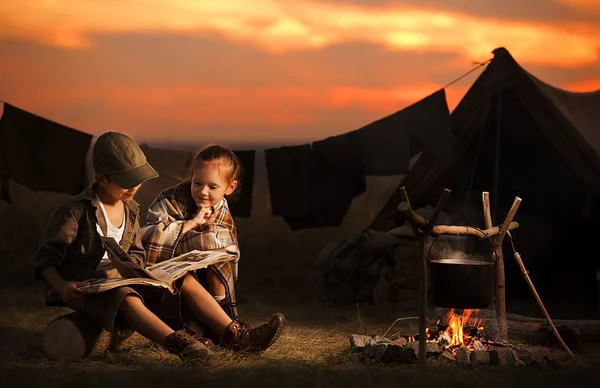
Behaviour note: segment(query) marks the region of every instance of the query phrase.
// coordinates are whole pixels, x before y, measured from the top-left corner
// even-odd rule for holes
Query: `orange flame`
[[[458,347],[471,347],[471,342],[470,337],[466,336],[463,330],[465,326],[469,325],[478,327],[481,322],[481,318],[471,318],[471,314],[479,312],[476,310],[464,309],[462,316],[456,315],[454,313],[454,309],[451,309],[447,315],[448,329],[447,327],[446,332],[451,338],[450,342],[447,346],[447,348]],[[468,342],[464,340],[468,338]]]

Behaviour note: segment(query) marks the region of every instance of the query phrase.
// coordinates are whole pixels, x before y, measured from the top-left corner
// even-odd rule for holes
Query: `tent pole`
[[[502,99],[502,93],[498,94],[496,114],[496,128],[495,135],[496,133],[495,146],[494,175],[494,182],[493,186],[494,194],[494,198],[499,198],[500,162],[500,155],[501,129]],[[495,200],[492,213],[492,221],[497,220],[498,214],[498,201]]]

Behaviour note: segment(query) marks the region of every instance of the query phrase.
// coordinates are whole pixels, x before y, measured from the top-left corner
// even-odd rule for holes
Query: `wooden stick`
[[[412,207],[406,190],[404,186],[403,185],[400,189],[401,196],[403,201],[404,202],[408,205],[408,209],[412,209]]]
[[[426,229],[428,226],[428,222],[423,217],[418,214],[410,207],[410,203],[406,202],[402,202],[397,206],[398,211],[402,213],[405,218],[414,226],[422,230]]]
[[[498,243],[500,246],[507,231],[509,226],[513,219],[522,201],[520,197],[515,197],[515,199],[501,227],[497,237]]]
[[[517,261],[525,279],[534,295],[534,296],[544,315],[554,334],[558,340],[565,351],[571,356],[573,356],[573,354],[560,335],[548,313],[542,301],[537,292],[520,256],[518,252],[514,252],[514,256]]]
[[[492,224],[491,214],[490,201],[489,196],[489,192],[483,192],[482,195],[484,222],[485,228],[488,229],[492,228],[493,222]]]
[[[444,207],[451,192],[451,190],[445,188],[442,193],[434,210],[430,220],[429,219],[427,227],[425,231],[427,233],[425,234],[429,234],[433,228],[438,217]]]
[[[483,230],[477,228],[466,226],[442,225],[437,225],[433,227],[431,235],[435,237],[441,235],[469,236],[473,236],[481,239],[488,238],[492,238],[499,234],[501,228],[498,226]],[[510,222],[508,230],[513,230],[518,228],[519,224],[516,222]]]
[[[426,319],[428,292],[428,264],[425,258],[424,249],[424,241],[430,234],[438,217],[442,210],[451,192],[450,190],[444,189],[433,212],[432,217],[427,221],[425,226],[420,233],[415,227],[413,229],[418,241],[418,253],[417,251],[418,260],[421,265],[421,273],[419,285],[420,286],[419,299],[419,336],[418,363],[420,367],[424,367],[426,355]],[[412,212],[406,191],[404,189],[402,192],[409,209]]]
[[[495,302],[500,338],[503,342],[508,340],[508,331],[506,315],[505,276],[505,271],[502,245],[504,237],[522,201],[520,197],[516,197],[500,228],[499,234],[495,236],[494,241],[496,257],[496,297]]]

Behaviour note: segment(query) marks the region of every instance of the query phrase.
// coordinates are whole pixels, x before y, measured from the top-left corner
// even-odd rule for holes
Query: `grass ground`
[[[309,258],[301,258],[307,252],[295,252],[296,257],[282,257],[279,251],[258,255],[246,252],[246,264],[242,269],[238,290],[241,315],[254,323],[267,320],[273,312],[280,311],[287,316],[288,326],[280,340],[264,354],[242,354],[221,350],[216,353],[210,367],[183,363],[176,357],[136,335],[125,341],[126,352],[108,353],[106,332],[90,356],[83,361],[70,363],[48,360],[42,351],[42,336],[45,325],[55,317],[65,313],[67,309],[44,307],[41,285],[32,281],[30,258],[33,245],[14,238],[20,244],[18,248],[5,239],[0,251],[4,266],[0,278],[0,387],[94,387],[111,388],[119,386],[183,386],[206,387],[210,386],[299,387],[504,387],[519,384],[529,387],[596,387],[600,385],[600,345],[586,345],[577,351],[575,360],[566,360],[560,351],[553,349],[548,367],[461,366],[432,361],[421,372],[416,365],[385,366],[365,361],[348,351],[348,336],[353,333],[364,334],[383,334],[392,322],[403,314],[394,310],[364,306],[333,306],[320,298],[323,271]]]

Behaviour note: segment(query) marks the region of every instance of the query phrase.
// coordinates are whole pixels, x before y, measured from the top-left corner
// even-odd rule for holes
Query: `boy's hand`
[[[196,214],[193,219],[194,221],[197,225],[201,225],[207,222],[211,216],[212,214],[212,208],[199,208]]]
[[[86,282],[80,282],[66,281],[59,291],[57,290],[61,298],[66,305],[74,309],[84,307],[84,302],[83,291],[81,291],[79,287],[84,285]]]

